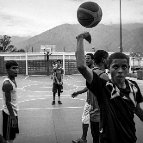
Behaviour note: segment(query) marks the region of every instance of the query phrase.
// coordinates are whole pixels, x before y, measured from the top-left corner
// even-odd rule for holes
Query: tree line
[[[7,35],[3,35],[0,39],[0,52],[25,52],[25,50],[23,49],[17,49],[15,46],[11,44],[11,37]]]

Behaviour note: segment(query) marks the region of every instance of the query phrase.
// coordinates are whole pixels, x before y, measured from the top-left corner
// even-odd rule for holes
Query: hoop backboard
[[[55,46],[57,45],[41,45],[40,50],[41,52],[45,53],[49,53],[50,54],[55,51]]]

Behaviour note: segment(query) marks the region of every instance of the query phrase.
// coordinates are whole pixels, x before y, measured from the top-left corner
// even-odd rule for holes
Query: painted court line
[[[40,98],[35,98],[21,101],[18,102],[18,104],[22,103],[27,102],[38,100],[42,100],[47,99],[47,97],[43,98],[44,97]],[[85,99],[75,98],[71,98],[71,100],[76,100],[87,101]],[[70,98],[68,96],[66,97],[62,97],[65,98]]]
[[[77,107],[53,107],[39,108],[26,108],[18,109],[19,111],[22,110],[20,111],[25,111],[32,110],[30,111],[37,110],[53,110],[66,109],[79,109],[83,108],[83,106],[79,106]]]

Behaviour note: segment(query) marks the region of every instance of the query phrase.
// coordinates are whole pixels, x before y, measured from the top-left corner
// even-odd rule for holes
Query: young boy
[[[83,40],[90,36],[91,35],[87,32],[84,33],[77,36],[77,46],[76,55],[77,63],[77,67],[79,71],[87,81],[87,88],[92,91],[97,98],[98,102],[100,108],[101,120],[103,131],[101,132],[100,141],[102,143],[136,143],[137,138],[136,137],[136,132],[134,120],[134,114],[136,114],[143,122],[143,111],[140,106],[140,103],[143,102],[143,97],[137,84],[135,81],[127,80],[126,77],[128,75],[129,69],[129,57],[122,53],[118,52],[114,53],[109,57],[108,64],[109,71],[111,75],[111,79],[110,81],[106,81],[103,79],[99,78],[99,76],[89,68],[86,65],[84,57],[84,51]]]
[[[82,118],[83,124],[83,134],[81,138],[77,140],[73,141],[73,143],[85,143],[88,141],[86,140],[87,132],[86,127],[89,123],[90,121],[91,132],[93,139],[93,143],[99,143],[99,134],[100,126],[99,128],[100,115],[100,111],[96,97],[93,94],[90,90],[89,91],[87,87],[82,90],[75,92],[72,95],[72,97],[76,97],[79,94],[81,94],[87,91],[87,100],[84,107],[84,110]],[[91,59],[91,58],[88,58],[87,59],[88,55],[86,54],[86,65],[90,68],[95,72],[96,72],[99,77],[104,79],[108,81],[109,79],[108,75],[105,72],[106,67],[107,69],[107,63],[108,53],[106,51],[102,50],[97,50],[94,54],[93,56],[92,54],[92,66],[89,66],[88,61],[91,61]]]
[[[58,104],[62,104],[62,102],[60,100],[60,95],[63,91],[63,74],[64,72],[61,66],[61,60],[57,60],[57,65],[53,70],[53,90],[52,88],[53,94],[53,98],[52,105],[55,105],[55,98],[57,91],[58,93]]]
[[[15,79],[15,77],[17,77],[18,68],[18,64],[14,61],[7,61],[6,64],[6,70],[8,75],[6,79],[5,77],[2,87],[3,95],[3,111],[2,109],[3,117],[3,136],[5,140],[9,143],[13,143],[14,139],[16,138],[16,134],[19,133],[18,122],[17,104],[17,91],[16,93],[17,85]]]
[[[87,87],[86,86],[85,88],[76,92],[72,93],[72,97],[74,98],[76,97],[80,94],[87,92],[87,98],[85,103],[83,112],[82,117],[82,134],[81,138],[75,139],[77,140],[72,140],[73,143],[87,143],[87,134],[90,122],[90,115],[89,113],[91,109],[91,105],[89,105],[90,99],[89,93],[90,94],[92,93],[86,91],[88,91]],[[86,64],[89,68],[93,69],[94,67],[94,57],[92,53],[87,53],[85,56]]]

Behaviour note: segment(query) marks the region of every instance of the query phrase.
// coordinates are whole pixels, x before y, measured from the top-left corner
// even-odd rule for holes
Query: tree
[[[0,39],[0,51],[3,52],[9,52],[7,51],[11,52],[15,50],[16,48],[15,49],[14,45],[10,45],[11,41],[11,37],[6,35],[5,35],[1,38]]]
[[[17,52],[25,52],[25,50],[24,49],[21,49],[17,50]]]

